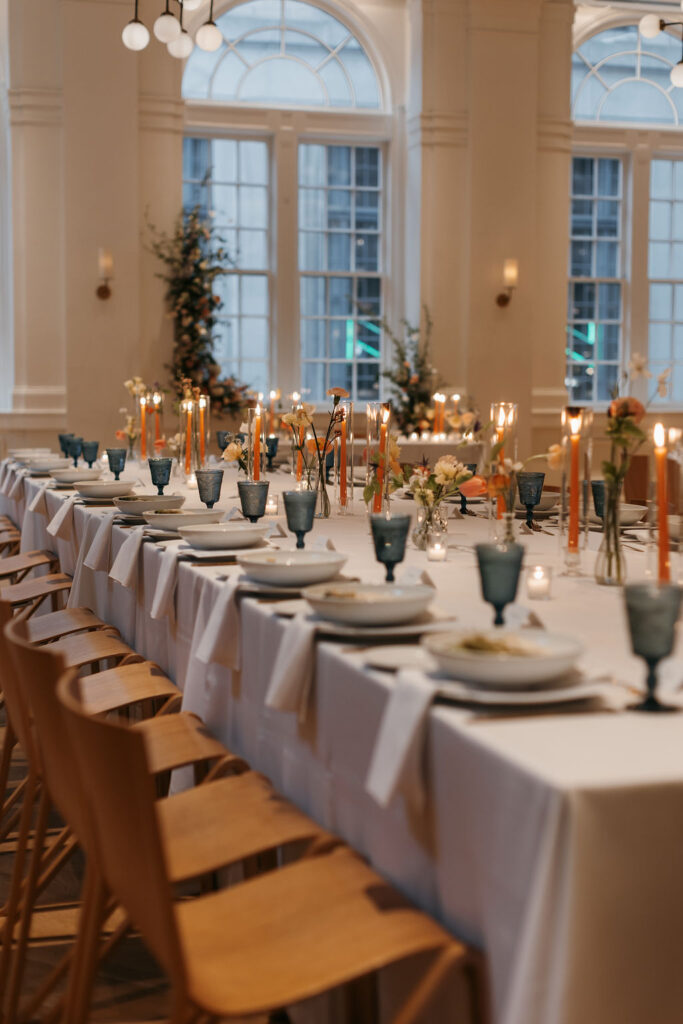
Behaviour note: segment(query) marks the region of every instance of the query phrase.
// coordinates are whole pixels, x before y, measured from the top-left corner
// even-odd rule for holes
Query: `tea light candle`
[[[527,594],[528,598],[537,600],[548,599],[550,596],[552,573],[551,568],[538,565],[529,569],[527,576]]]
[[[428,561],[439,562],[444,562],[447,558],[447,540],[446,535],[440,532],[431,532],[428,537],[427,554]]]
[[[265,513],[268,516],[276,516],[278,513],[278,494],[269,494],[266,502]]]

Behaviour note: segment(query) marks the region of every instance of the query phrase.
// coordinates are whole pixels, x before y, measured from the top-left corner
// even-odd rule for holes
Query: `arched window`
[[[655,376],[672,367],[666,395],[654,397],[659,405],[683,406],[683,142],[677,129],[683,124],[683,90],[671,85],[670,68],[681,60],[681,40],[663,31],[655,39],[642,38],[636,25],[620,25],[601,31],[581,43],[574,53],[572,71],[572,106],[575,140],[572,166],[566,387],[574,401],[606,403],[632,352],[645,355]]]
[[[343,386],[359,401],[379,398],[385,258],[385,179],[389,118],[385,115],[386,93],[375,61],[361,42],[358,31],[327,10],[302,0],[248,0],[230,7],[216,19],[225,41],[213,54],[195,49],[187,62],[182,85],[188,126],[184,152],[184,204],[211,211],[235,261],[235,270],[219,281],[223,305],[218,317],[217,355],[223,367],[259,392],[278,387],[285,393],[297,390],[313,401],[320,401],[329,387]]]

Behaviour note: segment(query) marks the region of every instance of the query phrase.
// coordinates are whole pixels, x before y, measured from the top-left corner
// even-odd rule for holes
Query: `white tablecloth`
[[[393,677],[364,668],[363,653],[326,641],[316,645],[316,678],[310,715],[303,726],[295,716],[264,708],[264,698],[280,639],[288,626],[274,606],[248,599],[241,603],[242,673],[199,662],[193,655],[221,586],[220,576],[235,574],[236,568],[179,566],[175,617],[153,620],[148,615],[163,553],[155,543],[143,544],[138,589],[128,590],[85,568],[80,575],[80,600],[117,626],[136,649],[159,664],[183,688],[185,707],[198,712],[217,735],[261,770],[294,802],[368,856],[375,867],[457,934],[483,947],[489,961],[497,1024],[679,1024],[683,1017],[683,976],[679,971],[683,906],[683,715],[646,716],[614,711],[507,718],[439,706],[430,711],[425,761],[429,802],[423,815],[411,814],[400,793],[386,810],[379,808],[365,791],[366,774]],[[555,577],[553,600],[532,605],[548,627],[581,636],[587,648],[586,666],[639,685],[644,666],[630,655],[620,591],[596,586],[591,575],[593,553],[585,553],[586,577]],[[488,535],[484,520],[469,518],[451,522],[449,562],[427,563],[425,554],[411,549],[404,565],[427,568],[438,588],[439,602],[463,621],[488,625],[492,614],[481,600],[474,556],[467,545]],[[358,515],[317,523],[313,534],[333,536],[337,549],[350,554],[346,570],[369,581],[382,579],[360,509]],[[103,511],[75,506],[73,543],[56,543],[63,566],[70,572]],[[0,499],[0,510],[24,525],[23,548],[48,546],[45,515],[24,512],[25,502]],[[520,538],[527,547],[526,564],[560,565],[557,539],[537,534]],[[453,1006],[446,1001],[426,1019],[432,1024],[454,1020]],[[644,572],[645,555],[626,551],[631,579]],[[234,504],[234,471],[228,471],[221,507]],[[683,679],[683,662],[677,657],[666,665],[666,679]],[[115,526],[111,545],[113,558],[128,532]],[[55,512],[64,493],[47,492],[48,514]],[[276,473],[271,485],[281,491],[290,478]],[[25,481],[24,491],[33,496],[40,481]]]

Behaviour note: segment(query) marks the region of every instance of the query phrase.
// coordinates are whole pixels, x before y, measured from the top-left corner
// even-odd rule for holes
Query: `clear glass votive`
[[[433,529],[428,532],[427,547],[427,560],[433,562],[445,562],[447,559],[447,533],[441,530]]]
[[[527,597],[531,600],[546,600],[551,597],[552,579],[552,568],[547,566],[538,565],[530,567],[527,571],[527,578],[526,582],[527,592]]]
[[[265,511],[266,516],[278,516],[279,507],[278,494],[269,494],[266,502]]]

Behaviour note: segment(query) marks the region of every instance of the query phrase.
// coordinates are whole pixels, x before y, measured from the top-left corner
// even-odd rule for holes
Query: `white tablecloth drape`
[[[196,652],[224,583],[239,571],[231,566],[178,566],[174,615],[154,620],[149,614],[163,557],[158,544],[143,543],[137,589],[129,590],[80,564],[79,599],[116,626],[140,653],[158,662],[184,690],[184,706],[199,713],[214,733],[268,776],[284,794],[367,856],[378,870],[459,935],[483,947],[489,962],[497,1024],[679,1024],[683,1017],[683,976],[679,968],[683,914],[683,715],[644,716],[620,710],[548,714],[513,718],[438,705],[429,712],[424,755],[427,807],[417,813],[400,791],[384,809],[366,791],[366,777],[394,677],[364,667],[364,652],[323,640],[315,644],[315,678],[307,720],[264,706],[278,648],[289,626],[273,605],[246,598],[239,603],[242,672],[198,660]],[[596,586],[591,576],[593,552],[585,554],[586,576],[555,579],[553,600],[533,605],[547,627],[579,636],[586,645],[585,665],[593,672],[609,672],[630,685],[642,682],[643,665],[630,654],[620,592]],[[489,624],[491,610],[482,603],[471,542],[487,537],[487,523],[477,518],[451,522],[449,562],[429,565],[440,603],[465,623]],[[346,570],[372,582],[382,579],[362,514],[317,524],[314,533],[333,536],[336,549],[350,554]],[[73,543],[56,542],[64,567],[72,571],[105,510],[75,506]],[[0,510],[24,525],[24,547],[48,547],[44,514],[25,512],[26,496],[0,499]],[[520,538],[527,547],[526,564],[560,565],[557,540],[544,534]],[[447,1000],[427,1017],[429,1024],[454,1021],[453,1004]],[[666,664],[665,684],[683,679],[681,655]],[[645,555],[627,551],[631,579],[645,572]],[[112,560],[130,531],[115,526],[112,533]],[[405,566],[427,568],[426,555],[410,549]],[[63,493],[46,491],[48,516],[56,511]],[[393,972],[387,1000],[409,975]],[[228,476],[221,505],[230,509],[234,487]],[[27,480],[22,487],[30,501],[41,481]],[[289,479],[277,473],[271,484],[280,491]]]

